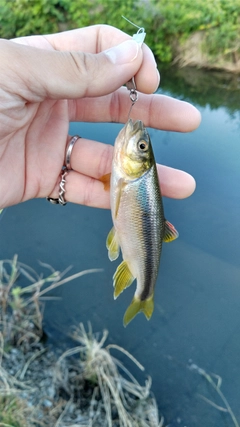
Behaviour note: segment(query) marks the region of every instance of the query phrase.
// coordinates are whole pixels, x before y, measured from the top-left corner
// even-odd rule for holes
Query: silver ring
[[[64,197],[66,189],[65,191],[65,188],[66,178],[68,171],[67,173],[67,169],[63,169],[61,173],[62,174],[62,178],[61,178],[59,194],[58,202],[63,206],[65,206],[67,203]]]
[[[59,197],[58,199],[49,197],[45,198],[48,199],[46,200],[53,204],[59,204],[63,206],[65,206],[67,203],[64,196],[66,191],[65,189],[66,177],[68,173],[68,171],[65,167],[61,172],[61,179],[59,193]]]
[[[82,138],[76,134],[75,136],[73,136],[69,142],[69,143],[66,150],[65,159],[65,165],[67,170],[71,170],[71,163],[70,161],[72,152],[74,145],[78,139]]]
[[[54,198],[48,197],[46,198],[47,200],[48,201],[52,204],[59,204],[59,200]]]

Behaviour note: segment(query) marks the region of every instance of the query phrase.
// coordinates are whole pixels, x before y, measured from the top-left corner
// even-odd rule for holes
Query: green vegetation
[[[65,0],[0,0],[0,37],[5,38],[10,38],[36,34],[53,33],[61,30],[61,25],[67,23],[68,17],[67,5],[69,1]]]
[[[157,54],[160,46],[164,51],[164,40],[169,41],[170,46],[177,39],[183,41],[194,32],[203,30],[206,34],[206,43],[205,48],[208,53],[217,55],[220,51],[223,55],[232,52],[240,52],[240,45],[239,41],[240,33],[240,5],[239,0],[212,0],[208,1],[202,0],[179,0],[175,1],[161,0],[160,2],[154,0],[155,6],[162,17],[161,28],[161,32],[164,36],[164,39],[157,48]],[[168,61],[172,59],[173,50],[166,60]],[[161,60],[161,52],[158,53]]]
[[[28,406],[27,408],[27,403],[20,399],[15,396],[9,395],[4,396],[0,396],[0,426],[7,427],[33,427],[29,422],[30,421],[28,417],[30,412]]]
[[[237,61],[240,51],[240,5],[239,0],[160,0],[124,0],[70,0],[13,0],[0,0],[0,37],[7,38],[35,34],[51,33],[68,29],[102,23],[115,26],[131,35],[135,31],[134,27],[122,18],[122,14],[138,25],[145,27],[147,34],[147,43],[153,50],[158,59],[163,62],[170,62],[174,58],[176,41],[181,43],[196,31],[204,32],[205,36],[203,49],[212,56],[223,55],[230,55],[233,61]]]

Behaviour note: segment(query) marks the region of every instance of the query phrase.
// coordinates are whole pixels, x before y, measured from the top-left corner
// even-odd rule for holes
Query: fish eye
[[[140,140],[138,143],[138,147],[140,151],[145,152],[148,150],[148,143],[144,140]]]

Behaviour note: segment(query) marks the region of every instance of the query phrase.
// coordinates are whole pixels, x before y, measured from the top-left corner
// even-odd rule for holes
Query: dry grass
[[[218,410],[229,414],[234,426],[235,427],[240,427],[240,424],[239,424],[231,407],[221,389],[222,382],[222,378],[218,375],[213,373],[209,374],[203,369],[199,367],[195,364],[191,364],[189,368],[204,377],[205,379],[211,386],[216,392],[216,393],[220,398],[222,402],[225,406],[224,407],[217,404],[211,400],[202,395],[198,396],[205,401],[213,407]]]
[[[55,357],[49,360],[47,348],[40,343],[43,333],[42,326],[43,312],[42,297],[51,290],[85,274],[101,271],[96,269],[86,270],[63,279],[64,274],[53,270],[49,265],[42,264],[50,272],[46,277],[40,276],[31,268],[18,262],[16,255],[12,260],[0,261],[0,427],[157,427],[163,427],[164,419],[159,416],[156,400],[151,392],[151,378],[147,378],[144,385],[140,384],[119,358],[111,353],[118,354],[129,359],[143,372],[143,367],[127,350],[115,344],[106,344],[108,332],[103,330],[102,335],[93,333],[90,323],[87,332],[82,323],[70,334],[78,345],[64,352],[57,361]],[[216,409],[229,414],[235,427],[240,426],[228,402],[221,389],[222,379],[218,376],[207,372],[193,363],[189,368],[199,373],[213,387],[224,406],[219,405],[201,395],[200,397]],[[20,354],[21,362],[16,372],[12,374],[8,367],[13,365],[11,352],[13,349]],[[47,387],[39,400],[39,383],[50,377],[51,392],[49,397]],[[21,275],[28,285],[23,287],[18,286],[18,279]],[[37,395],[37,404],[31,405],[33,393]],[[45,406],[41,403],[45,400]]]
[[[43,267],[47,268],[50,272],[46,277],[40,276],[30,267],[18,261],[16,254],[12,260],[4,260],[0,261],[0,330],[8,344],[17,346],[18,347],[23,345],[27,346],[39,341],[43,334],[42,324],[43,316],[43,304],[42,306],[43,295],[54,289],[86,274],[94,273],[102,271],[101,269],[91,269],[82,271],[66,278],[63,277],[69,269],[61,273],[55,270],[47,264],[40,263]],[[17,280],[22,275],[30,285],[22,287],[17,285]]]
[[[85,274],[100,271],[96,269],[86,270],[66,278],[62,278],[66,272],[62,273],[55,271],[47,264],[42,265],[51,271],[46,277],[38,276],[34,270],[18,261],[17,256],[10,260],[0,261],[0,427],[40,427],[45,426],[68,427],[163,427],[163,418],[159,419],[158,411],[155,399],[150,390],[151,384],[149,377],[143,386],[138,382],[120,360],[112,355],[112,351],[120,353],[128,358],[143,371],[144,368],[126,350],[114,344],[105,346],[108,333],[105,330],[101,336],[93,334],[90,324],[87,332],[82,324],[73,331],[72,337],[79,345],[63,353],[58,360],[53,362],[49,369],[49,359],[47,359],[47,349],[40,342],[43,332],[42,328],[43,310],[41,299],[47,292]],[[30,402],[34,393],[40,394],[39,385],[41,378],[34,383],[31,379],[32,372],[37,375],[53,375],[51,397],[47,396],[47,389],[45,399],[49,406],[42,407],[41,398],[37,405],[32,407]],[[12,366],[12,348],[20,354],[23,362],[13,375],[7,368],[9,359]],[[27,286],[22,287],[18,286],[18,280],[20,276],[27,282]]]
[[[72,402],[75,402],[76,406],[80,408],[83,402],[84,387],[90,395],[88,408],[86,412],[87,425],[92,426],[113,427],[117,426],[122,427],[159,427],[163,426],[163,419],[159,420],[158,412],[156,402],[150,391],[151,381],[149,377],[142,387],[120,360],[110,354],[110,350],[116,350],[129,358],[136,365],[142,370],[145,370],[134,357],[124,349],[116,345],[109,345],[104,347],[107,338],[108,332],[104,331],[101,338],[93,333],[90,325],[87,333],[82,323],[80,325],[74,332],[72,336],[80,345],[65,352],[58,360],[55,381],[59,388],[64,389],[69,395]],[[75,359],[69,367],[66,371],[66,358],[77,354],[79,359]],[[58,427],[65,425],[60,423]],[[78,394],[81,389],[82,393]]]

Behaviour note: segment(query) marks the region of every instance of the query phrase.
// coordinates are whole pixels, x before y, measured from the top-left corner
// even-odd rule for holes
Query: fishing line
[[[135,104],[135,102],[133,102],[130,107],[127,119],[127,122],[129,120],[132,109]]]
[[[124,19],[132,25],[136,27],[137,29],[138,27],[139,32],[138,30],[138,34],[140,31],[141,33],[146,31],[145,30],[144,28],[139,26],[135,24],[127,18],[126,17],[122,15],[123,20]]]

